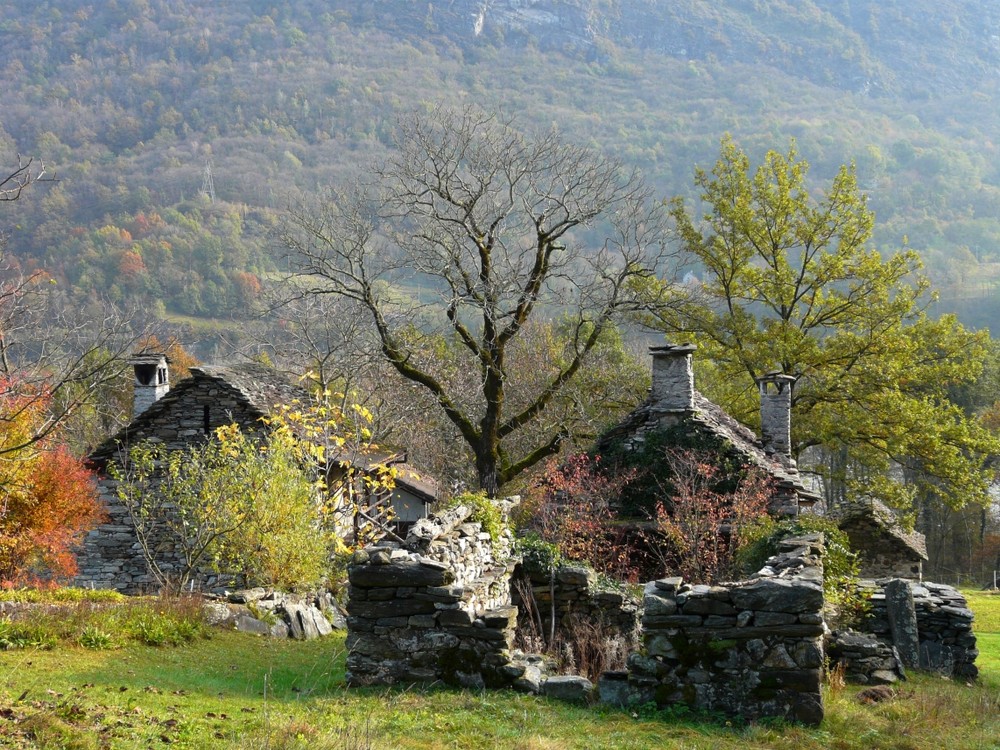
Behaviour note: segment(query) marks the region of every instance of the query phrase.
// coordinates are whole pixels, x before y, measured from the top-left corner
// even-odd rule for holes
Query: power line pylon
[[[200,192],[208,198],[210,202],[214,204],[216,198],[213,175],[212,164],[211,160],[206,162],[203,172],[203,183]]]

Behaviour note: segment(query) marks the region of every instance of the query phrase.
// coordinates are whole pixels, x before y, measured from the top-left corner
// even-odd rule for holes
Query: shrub
[[[525,530],[554,545],[566,559],[582,562],[613,578],[628,580],[636,576],[624,529],[618,524],[613,505],[623,489],[634,476],[632,472],[610,475],[602,471],[600,457],[580,453],[572,456],[561,463],[550,462],[541,476],[529,489],[523,520]]]
[[[0,589],[0,601],[28,603],[73,603],[80,602],[103,603],[119,603],[129,601],[127,597],[114,590],[103,589],[66,588],[32,588]]]
[[[286,426],[278,425],[264,439],[242,433],[236,424],[217,429],[213,440],[178,451],[144,443],[132,446],[126,470],[112,464],[112,474],[118,481],[118,497],[128,511],[149,570],[164,589],[183,590],[202,564],[212,563],[218,569],[244,576],[248,582],[288,589],[315,586],[327,576],[332,534],[322,526],[316,485],[305,467],[309,459],[305,446]],[[158,550],[165,537],[173,546],[181,562],[175,577],[159,566]]]
[[[27,391],[24,384],[7,377],[0,379],[0,449],[5,459],[0,463],[0,481],[5,489],[0,509],[0,588],[44,584],[72,577],[78,571],[74,551],[88,531],[105,517],[98,499],[93,476],[61,441],[58,431],[49,432],[49,395]]]
[[[113,636],[100,628],[92,625],[87,625],[82,631],[78,639],[79,644],[85,648],[96,650],[104,650],[114,648],[116,644]]]
[[[198,598],[180,597],[181,598],[132,599],[120,604],[104,604],[96,606],[90,602],[79,602],[25,609],[17,614],[16,619],[0,620],[0,649],[25,648],[50,648],[60,642],[76,643],[87,648],[98,649],[116,648],[130,641],[155,646],[182,645],[200,637],[208,637],[210,631],[202,616],[201,602]]]
[[[555,570],[563,561],[563,557],[558,546],[541,538],[537,533],[529,533],[515,540],[515,551],[521,557],[524,568],[530,572],[547,574]]]
[[[45,623],[17,622],[0,618],[0,650],[6,650],[28,648],[48,649],[53,647],[59,639]]]
[[[701,583],[713,582],[733,574],[738,550],[744,537],[754,529],[756,524],[767,517],[767,508],[773,489],[770,480],[757,470],[744,467],[739,481],[731,491],[720,491],[719,465],[714,461],[715,454],[682,450],[667,450],[664,455],[669,471],[669,487],[663,486],[665,498],[657,502],[650,537],[650,549],[660,560],[664,571],[677,572],[686,579]]]
[[[466,492],[453,497],[443,508],[448,509],[463,505],[472,509],[469,520],[480,524],[484,532],[488,533],[495,550],[502,539],[504,533],[508,528],[499,505],[488,497],[484,491],[479,492]]]

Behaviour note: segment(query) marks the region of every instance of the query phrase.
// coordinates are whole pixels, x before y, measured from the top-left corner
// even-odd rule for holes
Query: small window
[[[203,406],[203,424],[204,434],[209,435],[210,433],[210,408],[207,404]]]

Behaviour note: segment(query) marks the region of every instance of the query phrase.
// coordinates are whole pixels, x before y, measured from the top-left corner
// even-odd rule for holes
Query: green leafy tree
[[[728,137],[722,140],[720,157],[711,172],[697,170],[695,178],[706,211],[699,221],[679,197],[669,203],[681,245],[699,261],[701,280],[683,304],[659,314],[655,323],[666,332],[695,340],[712,371],[713,396],[743,420],[752,423],[758,414],[754,379],[774,369],[798,378],[793,395],[794,452],[820,445],[826,460],[813,465],[839,494],[851,492],[881,497],[897,507],[907,507],[917,492],[955,507],[984,502],[991,475],[985,460],[999,448],[996,440],[948,397],[948,389],[974,380],[982,369],[988,334],[968,332],[951,315],[932,320],[925,311],[927,285],[915,253],[905,250],[884,257],[869,245],[874,219],[857,185],[853,168],[843,166],[817,199],[806,191],[807,166],[792,146],[786,156],[771,150],[753,173],[747,155]]]

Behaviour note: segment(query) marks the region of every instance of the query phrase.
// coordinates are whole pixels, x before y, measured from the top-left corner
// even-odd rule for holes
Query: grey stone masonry
[[[777,454],[787,457],[791,457],[791,398],[795,377],[780,373],[770,373],[756,380],[760,393],[761,425],[762,440],[766,453]]]
[[[513,567],[508,564],[511,540],[508,532],[500,540],[491,540],[478,523],[468,523],[470,509],[462,506],[420,523],[409,533],[404,545],[388,543],[356,552],[349,568],[348,637],[348,684],[357,685],[440,681],[472,688],[508,685],[523,673],[511,668],[511,645],[518,611],[510,602],[510,575]]]
[[[979,674],[975,662],[979,654],[973,629],[973,614],[960,592],[950,586],[929,582],[915,583],[909,585],[916,617],[918,657],[918,668],[937,671],[947,675],[967,679],[975,679]],[[871,599],[871,615],[864,628],[886,643],[893,646],[892,627],[889,618],[886,591],[889,579],[859,581],[858,586]]]
[[[903,579],[891,579],[885,586],[886,611],[893,643],[904,666],[910,668],[919,667],[919,645],[918,624],[910,582]]]
[[[657,347],[649,347],[653,359],[652,370],[651,400],[653,408],[662,411],[690,411],[694,409],[694,380],[691,353],[697,349],[695,345],[666,345]]]
[[[666,578],[646,585],[642,621],[644,650],[629,656],[627,677],[615,672],[606,676],[608,684],[599,686],[600,693],[628,706],[654,702],[659,705],[686,704],[694,709],[720,712],[749,719],[773,717],[814,725],[823,719],[821,683],[824,660],[823,639],[822,534],[784,540],[779,551],[753,579],[713,586],[685,584],[681,578]]]
[[[128,362],[133,367],[134,377],[134,395],[133,414],[137,415],[143,413],[157,401],[168,393],[170,388],[168,362],[164,354],[143,352],[135,354]]]
[[[530,587],[531,602],[521,601],[528,592],[521,587],[514,586],[513,599],[520,612],[519,628],[537,628],[536,616],[541,620],[543,633],[550,632],[552,616],[555,615],[557,632],[568,632],[576,625],[586,623],[595,632],[618,635],[628,644],[638,643],[640,624],[640,603],[624,591],[599,587],[596,573],[588,567],[577,565],[562,565],[555,569],[554,574],[522,565],[520,570]]]
[[[836,630],[827,635],[825,642],[826,653],[831,666],[837,666],[843,670],[845,681],[855,684],[891,684],[905,678],[905,671],[897,652],[893,646],[880,640],[871,634],[858,632],[851,630]]]

